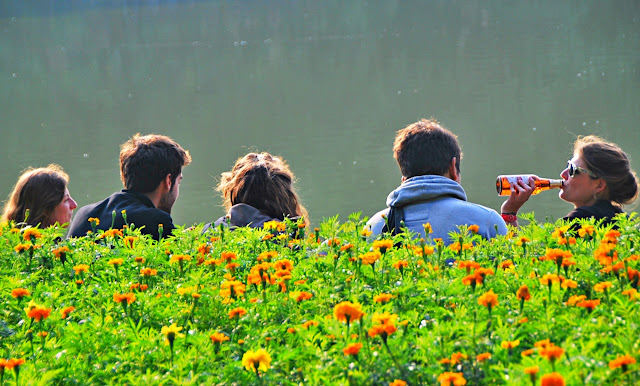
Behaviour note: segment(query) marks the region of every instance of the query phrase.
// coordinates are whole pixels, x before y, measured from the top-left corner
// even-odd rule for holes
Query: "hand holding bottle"
[[[536,182],[541,179],[536,175],[525,175],[523,176],[512,176],[515,178],[509,178],[509,181],[508,185],[510,193],[509,198],[501,205],[501,213],[506,214],[511,214],[515,215],[534,192],[536,189]],[[508,176],[502,176],[498,178],[499,182],[502,179],[508,178]]]

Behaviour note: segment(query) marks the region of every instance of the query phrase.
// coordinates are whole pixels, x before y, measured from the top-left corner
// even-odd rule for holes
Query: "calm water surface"
[[[269,151],[287,158],[298,179],[297,186],[314,224],[337,213],[343,221],[355,210],[368,216],[383,207],[387,193],[399,184],[401,176],[390,151],[395,131],[420,118],[434,116],[458,135],[463,148],[462,183],[470,200],[498,209],[502,200],[495,195],[494,176],[506,173],[532,173],[555,178],[567,163],[575,136],[595,133],[620,144],[630,154],[634,168],[640,167],[640,1],[599,1],[346,1],[36,1],[3,0],[0,4],[0,160],[0,197],[6,197],[23,168],[56,162],[71,174],[70,190],[79,205],[94,202],[121,188],[117,158],[120,144],[136,132],[168,134],[191,152],[194,162],[184,170],[184,181],[173,214],[178,225],[209,221],[223,214],[218,195],[213,189],[221,172],[229,170],[236,158],[251,150]],[[551,192],[533,198],[523,209],[535,212],[538,219],[561,217],[572,208]]]

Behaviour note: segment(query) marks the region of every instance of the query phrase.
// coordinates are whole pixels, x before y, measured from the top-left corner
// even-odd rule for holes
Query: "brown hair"
[[[456,156],[456,168],[459,173],[462,154],[456,135],[443,127],[433,118],[429,119],[422,119],[398,131],[396,135],[393,148],[394,156],[399,165],[403,176],[407,178],[424,175],[443,175],[447,173],[452,158]]]
[[[635,172],[631,168],[629,159],[626,153],[616,144],[605,140],[595,135],[591,135],[577,138],[574,144],[574,154],[581,158],[587,169],[595,174],[598,178],[602,178],[607,183],[608,200],[619,205],[629,204],[637,198],[638,192],[638,179]]]
[[[148,193],[154,191],[165,177],[170,173],[173,187],[176,179],[180,174],[183,166],[187,166],[191,161],[190,154],[169,137],[155,134],[142,136],[138,133],[121,145],[120,160],[121,178],[125,189],[141,193]]]
[[[308,214],[293,187],[295,178],[287,163],[281,158],[265,152],[261,153],[249,153],[237,160],[231,171],[222,173],[220,182],[217,188],[221,193],[224,201],[224,205],[227,211],[234,205],[241,203],[249,205],[274,218],[282,220],[286,217],[303,217],[307,227],[309,223]]]
[[[33,226],[39,225],[45,227],[52,225],[50,218],[56,206],[62,202],[69,179],[69,177],[59,165],[51,164],[46,167],[40,168],[29,168],[22,173],[17,182],[5,205],[2,217],[2,221],[14,221],[18,224],[22,223]],[[29,212],[28,218],[25,220],[27,209]]]

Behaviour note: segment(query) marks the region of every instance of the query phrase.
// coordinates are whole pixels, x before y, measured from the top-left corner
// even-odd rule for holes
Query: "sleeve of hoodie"
[[[494,224],[492,226],[488,227],[489,235],[487,238],[492,238],[498,235],[507,235],[508,229],[505,222],[499,214],[495,210],[491,210],[490,224]]]

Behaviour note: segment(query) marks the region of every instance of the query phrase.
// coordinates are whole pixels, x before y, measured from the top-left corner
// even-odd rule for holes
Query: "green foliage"
[[[569,383],[626,384],[640,376],[636,363],[610,367],[610,362],[625,355],[635,358],[640,348],[636,289],[638,285],[638,216],[620,217],[614,230],[584,220],[573,224],[535,222],[534,216],[524,216],[530,223],[507,235],[486,241],[473,233],[472,227],[461,227],[450,246],[406,232],[393,236],[368,237],[360,212],[341,224],[336,216],[322,222],[317,230],[305,230],[304,224],[288,221],[271,229],[210,229],[202,234],[202,225],[178,231],[158,243],[132,229],[101,231],[83,238],[60,239],[60,229],[26,230],[0,224],[0,357],[26,359],[19,369],[19,381],[35,384],[98,384],[125,383],[166,384],[363,384],[386,385],[397,379],[413,384],[435,384],[442,373],[457,373],[471,384],[528,384],[530,379],[523,369],[539,365],[538,377],[556,371]],[[350,301],[365,314],[347,323],[338,319],[336,305]],[[271,359],[265,368],[256,371],[242,359],[264,348]],[[546,339],[564,350],[560,358],[551,363],[537,343]],[[342,350],[355,343],[363,344],[357,355],[347,355]],[[497,295],[497,303],[488,308],[485,296],[490,290]],[[6,370],[3,380],[8,384],[15,382],[15,371]],[[518,297],[524,284],[532,296],[524,301]],[[585,306],[587,300],[600,301],[592,310]],[[491,357],[480,362],[476,356],[488,353]],[[517,342],[514,348],[505,348],[506,342]],[[35,316],[40,309],[44,314],[41,320]],[[18,288],[29,292],[20,297]]]

